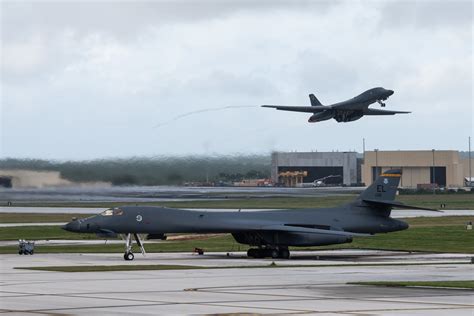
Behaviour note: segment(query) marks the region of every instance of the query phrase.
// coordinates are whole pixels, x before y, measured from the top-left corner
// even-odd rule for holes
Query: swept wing
[[[406,209],[423,210],[427,211],[444,212],[436,209],[420,207],[407,205],[401,202],[396,201],[392,200],[379,200],[363,199],[363,201],[371,205],[373,205],[377,207],[391,207],[395,208]]]
[[[364,110],[363,114],[366,115],[388,115],[403,114],[412,113],[408,111],[392,111],[388,110],[374,109],[369,108],[365,110]]]
[[[329,106],[291,106],[271,105],[262,105],[262,107],[270,108],[274,108],[278,110],[289,111],[300,112],[315,113],[322,112],[324,111],[333,109],[333,107]]]

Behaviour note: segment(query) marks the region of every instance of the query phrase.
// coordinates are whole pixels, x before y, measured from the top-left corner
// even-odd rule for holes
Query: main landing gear
[[[257,258],[262,258],[269,257],[274,258],[289,259],[290,257],[290,253],[288,249],[289,248],[285,248],[279,247],[281,248],[253,248],[249,249],[247,253],[248,257]]]
[[[133,243],[132,234],[129,233],[125,235],[125,247],[124,260],[129,261],[134,260],[134,255],[132,251],[132,245]],[[137,244],[140,248],[142,254],[145,256],[146,254],[143,244],[138,234],[134,233],[133,236],[134,237]]]
[[[384,107],[387,105],[385,103],[380,100],[377,100],[377,102],[381,105],[379,106]]]

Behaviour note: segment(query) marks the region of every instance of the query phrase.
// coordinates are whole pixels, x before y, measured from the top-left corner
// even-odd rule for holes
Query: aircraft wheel
[[[124,256],[124,260],[129,261],[134,260],[134,256],[133,253],[129,252],[131,253],[125,253]]]
[[[290,255],[290,253],[288,249],[281,249],[279,255],[280,253],[280,258],[285,259],[289,259]]]
[[[255,249],[255,258],[264,258],[265,256],[265,249]]]
[[[256,256],[256,249],[250,248],[252,249],[248,249],[247,254],[248,257],[255,258]]]
[[[280,256],[280,254],[278,250],[276,249],[272,249],[270,252],[270,256],[275,259],[275,258],[279,258]]]

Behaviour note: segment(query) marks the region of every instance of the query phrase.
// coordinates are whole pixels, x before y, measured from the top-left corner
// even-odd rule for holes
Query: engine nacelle
[[[352,114],[354,115],[350,115],[346,120],[346,122],[349,122],[354,121],[359,119],[364,115],[362,114]]]
[[[237,242],[254,246],[270,245],[279,246],[318,246],[353,242],[352,241],[352,237],[341,235],[305,233],[281,232],[261,232],[257,233],[251,232],[247,232],[243,233],[233,233],[232,235]]]
[[[312,123],[313,122],[317,122],[332,119],[335,115],[334,111],[328,110],[312,115],[308,120],[308,122]]]
[[[363,115],[362,111],[343,111],[345,112],[340,112],[335,115],[335,117],[334,117],[337,122],[349,122],[354,121],[360,119]]]

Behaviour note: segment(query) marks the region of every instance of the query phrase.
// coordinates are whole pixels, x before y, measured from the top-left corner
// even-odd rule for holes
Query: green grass
[[[422,251],[435,252],[474,253],[474,231],[467,231],[464,227],[456,226],[437,226],[435,227],[414,227],[405,231],[377,235],[373,237],[367,237],[355,238],[353,243],[349,244],[351,248],[381,249],[390,250]]]
[[[17,213],[11,212],[13,213],[0,213],[0,223],[38,223],[69,222],[74,217],[79,219],[91,216],[91,214],[68,214],[64,213],[58,214],[45,213],[47,214],[35,213]],[[12,207],[12,211],[14,210]]]
[[[248,198],[236,198],[209,200],[181,201],[163,202],[142,202],[138,205],[157,206],[163,206],[181,208],[240,208],[244,209],[249,208],[306,208],[329,207],[338,206],[356,199],[357,194],[345,194],[339,196],[295,197],[281,197],[259,198],[250,197]],[[439,208],[441,203],[446,204],[446,209],[474,209],[474,194],[441,194],[437,195],[400,195],[396,199],[407,204],[417,206],[433,208]],[[14,206],[47,207],[91,207],[104,208],[134,204],[136,203],[82,202],[73,202],[69,203],[59,202],[16,202]],[[14,211],[14,207],[12,207],[12,212]]]
[[[79,240],[86,239],[88,240],[93,239],[97,239],[96,234],[81,234],[69,232],[62,229],[60,225],[56,226],[26,226],[4,227],[0,228],[0,240],[16,240],[20,239],[33,240],[43,240],[60,239]]]
[[[226,200],[214,201],[191,201],[173,202],[161,203],[164,205],[170,207],[197,208],[278,208],[318,208],[339,206],[354,200],[357,195],[341,195],[339,196],[313,197],[268,198],[264,199],[259,198],[249,199]],[[470,195],[415,195],[399,196],[395,199],[409,205],[432,208],[439,208],[441,203],[446,204],[446,209],[474,209],[474,194]]]
[[[409,287],[413,286],[434,287],[460,288],[470,289],[474,289],[474,280],[467,280],[463,281],[403,281],[389,282],[385,281],[375,282],[358,282],[350,283],[348,284],[365,285],[385,286],[392,287]]]
[[[432,218],[420,218],[406,219],[412,225],[409,230],[385,234],[379,234],[372,237],[356,237],[351,244],[343,244],[320,247],[290,248],[295,250],[339,249],[343,248],[366,249],[378,249],[412,251],[474,253],[474,230],[467,231],[463,225],[473,217],[459,216],[452,217]],[[192,252],[195,247],[203,248],[207,251],[217,252],[240,251],[246,251],[249,246],[237,244],[231,235],[221,235],[204,239],[171,241],[156,243],[146,243],[146,252]],[[29,240],[42,239],[96,239],[94,234],[77,234],[64,231],[59,227],[49,226],[43,227],[31,226],[29,227],[12,227],[0,229],[0,240],[16,240],[21,238]],[[64,252],[73,253],[98,252],[119,253],[123,252],[123,244],[101,244],[99,245],[55,246],[37,246],[35,250],[38,253]],[[0,247],[0,253],[16,253],[17,247],[10,246],[8,247]]]

